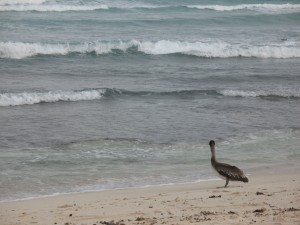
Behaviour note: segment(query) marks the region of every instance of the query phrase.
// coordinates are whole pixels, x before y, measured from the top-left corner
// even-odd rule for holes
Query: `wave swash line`
[[[108,54],[116,52],[128,53],[133,54],[139,52],[151,55],[158,55],[179,54],[188,55],[206,58],[221,58],[244,57],[271,58],[296,58],[300,57],[300,46],[294,43],[290,44],[283,43],[263,45],[257,46],[249,44],[232,44],[224,42],[197,42],[175,41],[163,40],[154,42],[150,41],[144,41],[133,40],[129,41],[109,42],[97,42],[77,44],[71,44],[67,43],[63,44],[50,44],[34,43],[12,42],[0,42],[0,58],[20,59],[40,55],[57,55],[80,54],[94,54],[99,55]]]

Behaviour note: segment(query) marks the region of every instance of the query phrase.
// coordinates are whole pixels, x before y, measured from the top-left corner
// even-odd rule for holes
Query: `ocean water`
[[[300,169],[300,1],[267,0],[263,1],[249,0],[185,0],[115,0],[0,0],[0,201],[5,201],[66,193],[191,182],[216,178],[210,164],[209,140],[214,139],[217,145],[217,156],[220,160],[240,166],[247,174],[253,174],[266,170],[274,172],[284,169]]]

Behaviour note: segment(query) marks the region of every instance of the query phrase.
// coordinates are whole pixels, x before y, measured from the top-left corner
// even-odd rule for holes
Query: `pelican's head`
[[[216,159],[215,158],[215,141],[213,140],[212,139],[209,143],[212,155],[212,158]]]

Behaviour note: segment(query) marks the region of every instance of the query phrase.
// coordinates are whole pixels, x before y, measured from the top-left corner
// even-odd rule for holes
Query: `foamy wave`
[[[0,0],[0,11],[39,11],[43,12],[48,11],[62,12],[65,11],[89,11],[93,10],[114,8],[123,9],[129,9],[136,8],[147,9],[168,8],[187,7],[187,8],[203,10],[227,11],[244,10],[249,10],[265,12],[283,12],[287,13],[292,12],[300,12],[300,4],[292,4],[288,3],[284,4],[269,4],[265,3],[261,4],[251,4],[229,5],[174,5],[161,5],[143,4],[132,2],[124,2],[120,3],[116,2],[106,2],[109,4],[91,3],[84,4],[80,3],[66,4],[62,4],[58,2],[53,2],[46,0]]]
[[[72,45],[67,43],[65,44],[49,44],[33,43],[11,42],[0,42],[0,58],[8,58],[19,59],[33,56],[38,55],[65,55],[73,53],[87,54],[88,53],[94,52],[99,55],[110,53],[113,49],[118,50],[125,51],[136,44],[134,41],[132,42],[105,43],[98,42],[92,43],[74,44]]]
[[[133,41],[105,42],[98,42],[78,44],[51,44],[33,43],[11,42],[0,42],[0,58],[8,58],[19,59],[39,55],[65,55],[74,53],[85,54],[94,53],[97,55],[107,54],[116,51],[136,53],[134,52],[141,52],[147,54],[157,55],[172,54],[181,54],[190,55],[208,58],[219,58],[242,57],[273,58],[295,58],[300,57],[300,47],[295,44],[285,45],[287,44],[272,44],[263,46],[245,45],[231,44],[223,42],[213,42],[209,43],[201,42],[187,42],[162,40],[156,42],[131,40]]]
[[[106,5],[58,5],[60,4],[54,5],[42,5],[36,4],[38,5],[32,4],[27,5],[21,4],[23,5],[4,5],[0,6],[0,11],[28,11],[53,12],[75,11],[89,11],[103,9],[108,9],[108,6]]]
[[[0,6],[7,5],[16,5],[23,4],[21,5],[28,4],[41,4],[46,2],[48,0],[0,0]]]
[[[58,44],[54,45],[47,44],[33,43],[11,42],[0,42],[0,58],[10,58],[19,59],[28,57],[40,54],[47,55],[64,55],[68,53],[69,52],[68,45],[62,45]]]
[[[149,9],[164,8],[169,6],[158,5],[146,4],[147,3],[142,4],[135,2],[131,2],[121,1],[123,2],[107,1],[106,3],[94,2],[68,2],[62,3],[61,1],[41,0],[0,0],[0,11],[37,11],[44,12],[51,11],[55,12],[74,11],[90,11],[94,10],[114,8],[121,9],[132,9],[136,8],[145,9]]]
[[[221,94],[225,96],[238,97],[274,97],[293,98],[299,98],[300,96],[300,89],[282,89],[278,88],[280,89],[268,90],[249,91],[241,90],[227,90],[217,91]]]
[[[283,11],[288,11],[299,12],[300,10],[300,4],[292,4],[286,3],[288,4],[245,4],[228,6],[224,5],[190,5],[186,7],[191,8],[193,8],[202,10],[206,9],[218,11],[225,11],[244,10],[264,11],[266,11],[275,12],[285,10]]]
[[[190,42],[168,41],[162,40],[164,41],[152,42],[145,42],[139,43],[138,48],[141,52],[148,54],[152,54],[156,55],[181,53],[182,54],[191,55],[208,58],[219,58],[242,57],[247,57],[270,58],[289,58],[300,57],[300,47],[281,45],[268,45],[264,46],[242,45],[233,45],[228,43],[222,42],[214,42],[210,43],[200,42]]]
[[[10,106],[27,105],[41,103],[51,103],[61,101],[73,101],[94,100],[99,99],[103,96],[104,92],[105,91],[99,90],[88,90],[84,91],[53,91],[41,93],[4,93],[0,94],[0,106]]]

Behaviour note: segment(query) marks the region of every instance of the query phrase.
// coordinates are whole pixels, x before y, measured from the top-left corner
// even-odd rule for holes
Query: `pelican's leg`
[[[229,178],[226,178],[226,183],[224,187],[228,187],[227,186],[229,182]]]

